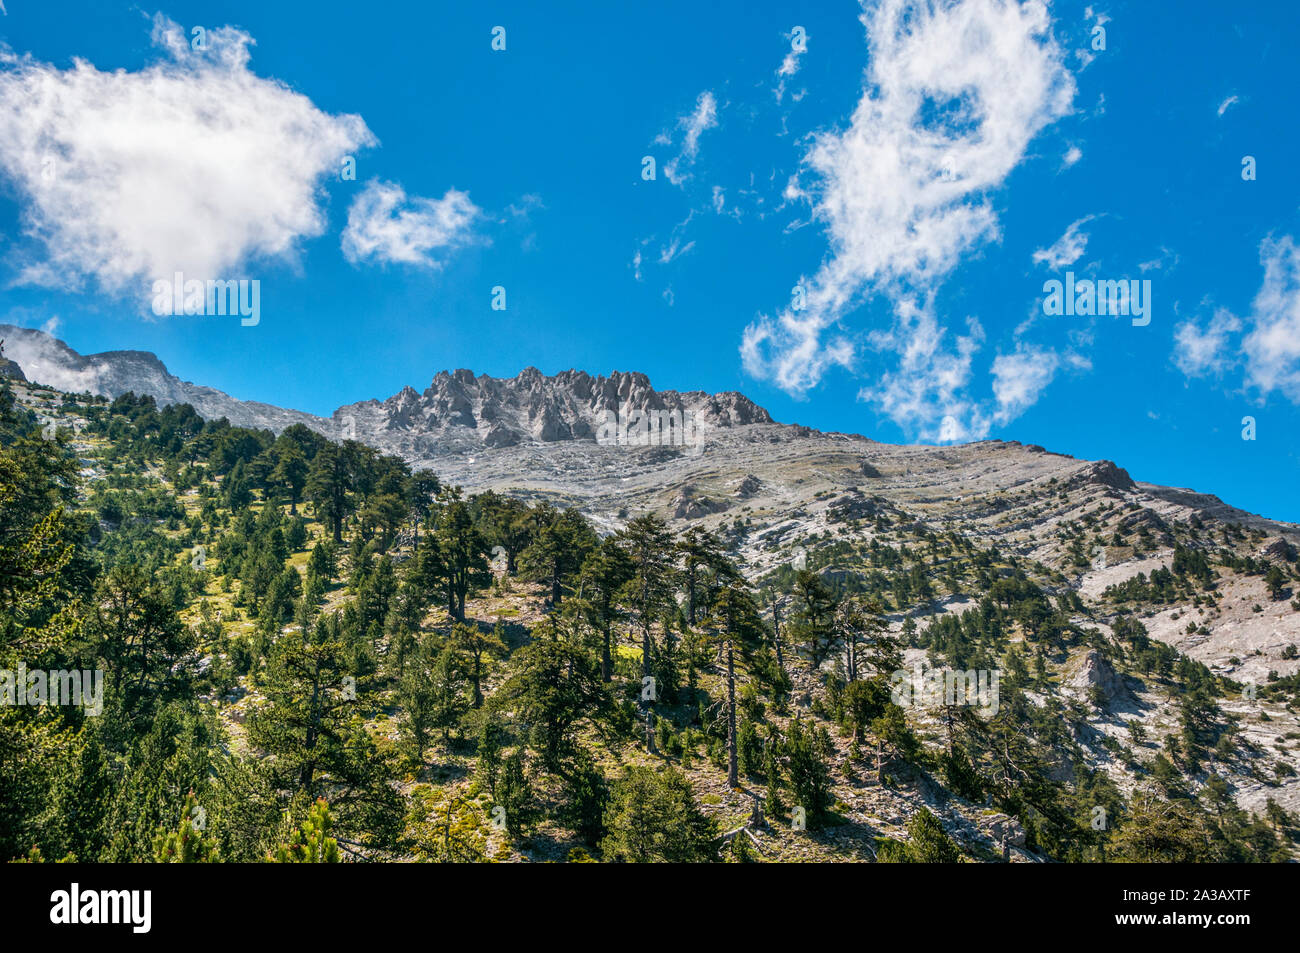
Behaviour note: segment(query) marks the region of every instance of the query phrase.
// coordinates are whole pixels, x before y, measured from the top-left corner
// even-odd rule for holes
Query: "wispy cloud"
[[[904,426],[939,435],[978,434],[988,420],[964,397],[971,361],[983,334],[948,334],[933,313],[933,293],[969,250],[1000,235],[990,196],[1025,157],[1028,144],[1042,128],[1070,111],[1075,86],[1052,34],[1047,5],[1040,0],[966,0],[944,4],[881,0],[865,6],[869,64],[864,91],[847,130],[816,135],[804,162],[819,180],[809,188],[817,217],[827,228],[831,254],[805,285],[807,307],[760,318],[746,329],[740,350],[747,371],[796,394],[815,386],[829,367],[855,363],[848,335],[832,330],[870,295],[883,294],[894,303],[895,327],[871,340],[898,364],[862,395]]]
[[[985,339],[979,322],[969,319],[965,334],[954,335],[939,324],[931,299],[920,303],[906,298],[896,305],[896,320],[892,328],[870,334],[871,346],[897,356],[896,364],[883,372],[877,382],[859,391],[858,398],[871,403],[906,430],[926,440],[946,442],[979,438],[988,433],[988,417],[973,410],[966,394],[971,379],[973,358]],[[828,357],[837,360],[847,356],[832,352]]]
[[[665,265],[690,252],[695,246],[695,240],[686,241],[685,236],[688,229],[695,216],[694,209],[687,214],[686,218],[674,226],[670,238],[666,244],[661,245],[658,260],[658,264]]]
[[[810,38],[805,31],[797,37],[793,31],[785,35],[790,47],[776,72],[778,84],[774,92],[778,104],[783,101],[787,86],[787,81],[799,71],[802,55],[807,51],[807,43]]]
[[[1111,22],[1111,18],[1106,14],[1090,6],[1085,8],[1084,17],[1087,28],[1087,48],[1075,52],[1080,64],[1080,70],[1086,69],[1090,64],[1096,60],[1098,51],[1093,48],[1095,32],[1099,27],[1103,31],[1102,36],[1104,36],[1105,25]]]
[[[698,157],[700,138],[704,132],[717,126],[717,103],[713,93],[706,90],[699,95],[694,109],[679,119],[677,126],[684,134],[679,154],[664,165],[664,173],[672,184],[679,186],[690,177],[690,170]],[[671,137],[661,136],[660,141],[671,141]]]
[[[1242,318],[1220,308],[1205,326],[1191,320],[1179,325],[1175,333],[1174,363],[1189,377],[1222,376],[1234,368],[1242,367],[1244,371],[1243,385],[1263,399],[1276,391],[1292,403],[1300,404],[1300,247],[1292,236],[1268,238],[1260,245],[1260,257],[1264,270],[1263,282],[1253,301],[1250,314]]]
[[[1058,269],[1075,263],[1085,252],[1089,238],[1088,234],[1080,229],[1096,216],[1086,216],[1070,224],[1063,235],[1054,243],[1046,249],[1039,249],[1033,253],[1032,258],[1035,264],[1045,264],[1052,269]]]
[[[1217,116],[1221,118],[1230,108],[1239,102],[1239,97],[1236,95],[1230,95],[1219,104],[1217,111]]]

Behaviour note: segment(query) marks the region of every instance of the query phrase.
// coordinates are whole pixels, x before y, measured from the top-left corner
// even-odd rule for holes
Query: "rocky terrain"
[[[1118,608],[1114,588],[1171,566],[1177,546],[1256,560],[1259,567],[1277,564],[1293,579],[1300,527],[1241,512],[1213,495],[1137,482],[1115,462],[1078,460],[1037,446],[995,440],[956,446],[903,446],[773,422],[768,413],[738,393],[657,392],[642,373],[614,373],[606,377],[571,371],[548,377],[530,367],[511,380],[442,371],[422,393],[409,387],[387,399],[346,405],[327,418],[245,401],[176,378],[150,353],[123,351],[83,356],[43,333],[3,325],[4,354],[18,366],[5,373],[65,390],[115,397],[129,391],[193,405],[200,414],[278,431],[299,422],[330,437],[357,439],[475,492],[490,489],[579,508],[600,528],[612,531],[640,512],[657,511],[679,528],[697,524],[720,534],[751,578],[761,582],[801,558],[831,577],[863,571],[859,556],[874,540],[915,545],[939,533],[959,536],[981,549],[1033,566],[1035,580],[1052,594],[1074,593],[1080,599],[1079,625],[1108,636]],[[1270,598],[1262,574],[1216,566],[1213,592],[1160,604],[1130,604],[1151,636],[1242,685],[1259,685],[1300,670],[1300,587],[1290,582],[1283,598]],[[1116,741],[1131,745],[1139,760],[1153,755],[1176,726],[1178,701],[1150,683],[1113,670],[1096,652],[1080,651],[1058,673],[1062,698],[1093,702],[1086,735],[1074,739],[1125,788],[1133,784],[1133,767],[1115,754]],[[1269,796],[1291,811],[1300,811],[1300,779],[1277,768],[1300,761],[1300,718],[1289,706],[1244,692],[1224,705],[1256,752],[1243,764],[1222,766],[1239,804],[1258,811]],[[928,605],[892,614],[894,629],[976,606],[979,593],[938,594]],[[637,427],[648,411],[696,422],[682,440]],[[634,420],[629,433],[608,430],[620,413]]]

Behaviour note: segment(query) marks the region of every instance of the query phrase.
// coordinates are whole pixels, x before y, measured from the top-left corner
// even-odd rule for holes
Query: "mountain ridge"
[[[408,385],[385,399],[372,398],[340,406],[328,417],[231,396],[218,389],[181,380],[152,352],[127,348],[84,355],[48,332],[0,323],[5,356],[29,380],[66,391],[115,398],[127,392],[151,396],[162,405],[189,402],[202,417],[278,433],[299,423],[334,440],[355,439],[418,466],[431,467],[470,490],[523,488],[563,503],[608,511],[626,496],[624,482],[639,487],[647,499],[670,493],[654,507],[682,520],[726,511],[718,501],[700,501],[704,481],[717,490],[717,455],[708,458],[643,431],[638,444],[635,423],[616,459],[597,452],[602,431],[611,421],[655,412],[696,415],[699,440],[734,456],[722,466],[738,484],[775,464],[772,447],[791,444],[792,455],[842,454],[861,477],[880,476],[878,456],[903,463],[901,486],[908,486],[912,462],[926,461],[922,469],[951,473],[950,457],[957,453],[976,465],[950,488],[956,498],[992,490],[977,474],[980,455],[999,457],[998,448],[1015,453],[1018,461],[1005,476],[1011,488],[1021,474],[1047,470],[1069,487],[1092,485],[1109,492],[1138,493],[1165,506],[1278,531],[1300,531],[1299,525],[1247,513],[1206,492],[1134,481],[1126,470],[1109,460],[1085,461],[1038,445],[994,439],[948,446],[882,444],[864,435],[821,431],[799,424],[776,423],[767,411],[740,392],[655,390],[644,372],[615,370],[607,376],[571,369],[547,376],[531,364],[513,378],[498,378],[464,369],[438,371],[423,392]],[[1056,463],[1039,467],[1035,457],[1055,458]]]
[[[494,447],[595,438],[608,413],[660,411],[694,414],[707,427],[741,426],[753,423],[774,423],[768,412],[739,392],[656,390],[643,372],[612,371],[607,377],[573,369],[547,376],[531,365],[512,378],[497,378],[464,369],[438,371],[423,392],[408,385],[386,399],[371,398],[339,406],[329,417],[234,397],[218,389],[181,380],[151,351],[116,350],[84,355],[47,332],[0,323],[7,355],[29,379],[64,391],[116,398],[127,392],[150,395],[161,404],[190,403],[205,418],[225,417],[234,425],[279,431],[298,423],[333,438],[372,438],[381,449],[388,449],[382,433],[421,430],[420,449],[434,454],[476,446]]]

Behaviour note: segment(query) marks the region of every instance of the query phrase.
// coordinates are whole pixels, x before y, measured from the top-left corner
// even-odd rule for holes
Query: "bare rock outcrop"
[[[1112,709],[1130,707],[1135,699],[1123,679],[1100,652],[1094,649],[1088,651],[1076,664],[1065,684],[1066,691],[1086,700],[1099,699],[1103,707]]]
[[[1100,486],[1119,491],[1131,491],[1136,489],[1136,484],[1125,470],[1108,460],[1100,460],[1086,465],[1066,482],[1066,489],[1076,489],[1092,486]]]

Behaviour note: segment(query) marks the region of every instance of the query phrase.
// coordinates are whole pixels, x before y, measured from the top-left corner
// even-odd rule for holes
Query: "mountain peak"
[[[152,352],[119,350],[84,356],[46,332],[0,324],[8,355],[28,378],[70,392],[85,392],[114,398],[128,392],[152,396],[159,404],[190,403],[204,418],[227,418],[235,425],[281,431],[299,422],[330,437],[352,437],[413,459],[484,448],[593,439],[610,416],[655,410],[689,414],[705,427],[733,427],[774,423],[768,412],[737,392],[720,393],[656,391],[645,373],[615,370],[607,377],[572,369],[549,376],[530,364],[512,378],[496,378],[464,368],[438,371],[423,394],[408,385],[387,399],[362,401],[339,408],[328,418],[236,398],[214,389],[178,380]]]

